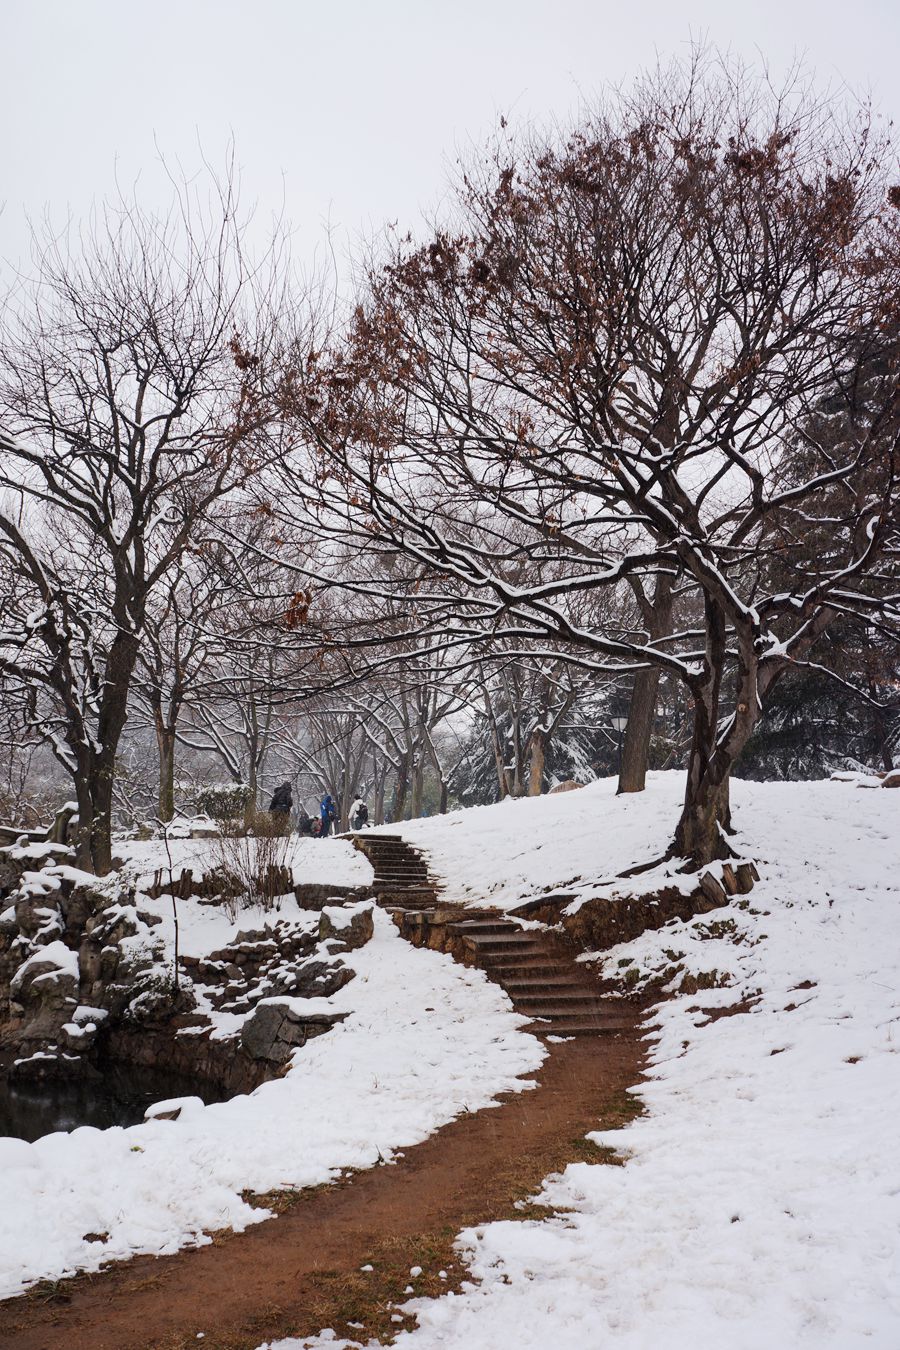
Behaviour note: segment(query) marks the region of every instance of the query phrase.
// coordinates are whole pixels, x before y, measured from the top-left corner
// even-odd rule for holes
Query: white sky
[[[4,150],[0,178],[0,259],[16,263],[27,254],[26,215],[79,216],[113,190],[116,175],[127,186],[140,177],[140,190],[152,204],[162,200],[155,141],[168,158],[194,171],[200,160],[198,145],[218,165],[233,135],[246,200],[257,201],[261,219],[284,206],[295,228],[298,261],[321,260],[325,222],[331,222],[340,251],[357,235],[372,233],[389,220],[416,227],[420,211],[438,204],[448,159],[490,130],[500,114],[538,120],[567,114],[605,83],[625,79],[660,54],[683,52],[693,34],[758,61],[761,52],[777,76],[798,55],[826,82],[845,82],[858,91],[870,91],[887,117],[900,115],[896,73],[900,34],[900,0],[691,0],[442,0],[27,0],[0,0],[0,123]]]

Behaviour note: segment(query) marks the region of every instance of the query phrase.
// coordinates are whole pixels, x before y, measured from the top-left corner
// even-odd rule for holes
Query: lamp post
[[[622,763],[623,733],[627,725],[628,720],[627,716],[620,715],[611,717],[611,724],[618,734],[618,776],[621,777]]]

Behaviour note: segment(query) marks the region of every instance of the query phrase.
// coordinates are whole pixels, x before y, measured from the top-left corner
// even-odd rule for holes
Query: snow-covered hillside
[[[678,922],[604,956],[605,970],[669,977],[670,993],[651,1018],[648,1080],[637,1089],[646,1111],[630,1128],[597,1138],[628,1156],[625,1167],[576,1164],[544,1185],[547,1220],[491,1224],[460,1236],[474,1281],[458,1295],[407,1304],[418,1313],[419,1329],[397,1336],[403,1350],[488,1350],[511,1344],[526,1350],[599,1348],[687,1350],[895,1350],[900,1343],[900,981],[900,791],[861,791],[852,782],[804,784],[735,784],[734,799],[741,849],[760,860],[762,880],[748,899],[686,924]],[[504,901],[579,877],[600,876],[660,849],[673,823],[680,782],[657,775],[644,796],[615,800],[609,783],[537,802],[521,802],[402,827],[405,835],[431,850],[454,895],[487,893]],[[343,1345],[327,1333],[315,1341],[282,1343],[287,1347]]]

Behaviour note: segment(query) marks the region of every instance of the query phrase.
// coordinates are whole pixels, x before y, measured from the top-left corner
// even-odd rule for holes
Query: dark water
[[[99,1081],[90,1083],[34,1082],[10,1083],[0,1078],[0,1136],[14,1136],[31,1142],[49,1133],[71,1130],[86,1125],[102,1128],[133,1125],[143,1120],[146,1108],[154,1102],[174,1097],[191,1095],[200,1097],[207,1103],[222,1100],[224,1095],[192,1080],[139,1068],[117,1068],[105,1071]]]

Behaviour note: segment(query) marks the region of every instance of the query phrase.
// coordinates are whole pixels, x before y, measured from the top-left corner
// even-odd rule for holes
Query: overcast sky
[[[692,0],[442,0],[65,0],[0,0],[2,143],[0,258],[16,262],[27,252],[25,215],[80,216],[121,182],[133,183],[156,205],[161,191],[156,148],[193,171],[203,152],[219,165],[233,136],[245,194],[265,216],[284,205],[296,231],[296,254],[311,261],[330,221],[342,252],[348,239],[372,232],[389,220],[415,226],[421,211],[438,203],[448,158],[488,133],[501,113],[516,118],[564,117],[605,83],[623,80],[662,54],[685,52],[693,35],[770,65],[777,78],[798,55],[823,81],[870,93],[887,117],[900,115],[897,70],[900,33],[899,0]]]

